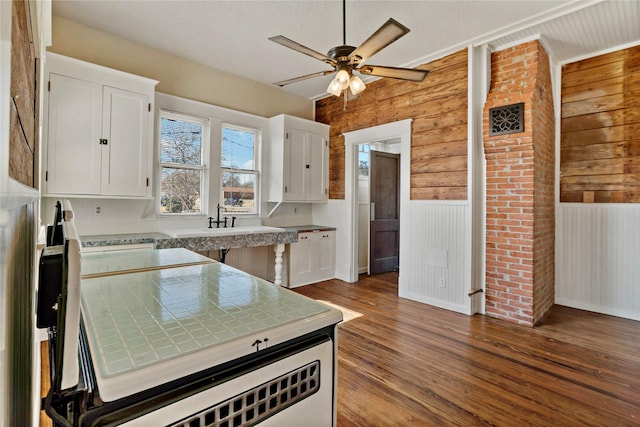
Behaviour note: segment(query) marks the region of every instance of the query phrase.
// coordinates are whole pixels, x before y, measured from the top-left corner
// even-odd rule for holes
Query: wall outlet
[[[292,212],[293,214],[297,214],[297,207],[293,207]]]
[[[94,215],[97,216],[101,216],[103,211],[102,206],[102,204],[96,204],[95,207]]]
[[[441,288],[446,288],[447,282],[446,284],[446,279],[445,277],[441,277],[439,281],[439,284]]]

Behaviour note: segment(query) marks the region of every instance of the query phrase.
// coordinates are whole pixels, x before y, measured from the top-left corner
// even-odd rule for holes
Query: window
[[[220,205],[228,212],[250,214],[257,213],[259,201],[257,195],[258,172],[256,168],[256,155],[259,137],[259,130],[229,125],[222,125],[221,164],[222,188],[220,195]]]
[[[358,147],[358,161],[359,177],[369,177],[369,168],[370,156],[369,158],[370,149],[369,145],[364,144],[360,144]]]
[[[206,211],[206,197],[207,191],[205,162],[209,128],[208,120],[160,110],[160,157],[161,167],[159,209],[160,214],[200,214]]]

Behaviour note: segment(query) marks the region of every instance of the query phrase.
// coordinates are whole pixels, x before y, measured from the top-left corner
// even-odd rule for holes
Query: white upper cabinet
[[[323,202],[328,200],[329,125],[285,115],[281,115],[270,119],[271,138],[270,151],[270,173],[268,202]]]
[[[49,78],[49,99],[46,168],[45,176],[47,193],[58,194],[99,194],[101,187],[101,160],[102,146],[97,143],[87,143],[91,141],[99,141],[101,137],[102,105],[102,86],[95,83],[50,73]]]
[[[152,197],[153,113],[154,93],[156,81],[50,53],[47,57],[46,71],[48,79],[48,90],[45,96],[45,130],[43,188],[46,195],[121,197]]]

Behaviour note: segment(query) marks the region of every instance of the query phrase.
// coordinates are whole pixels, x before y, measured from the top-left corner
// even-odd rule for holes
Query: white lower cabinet
[[[298,242],[290,244],[289,259],[289,287],[291,288],[334,278],[335,276],[335,231],[331,230],[323,231],[303,232],[299,233]]]

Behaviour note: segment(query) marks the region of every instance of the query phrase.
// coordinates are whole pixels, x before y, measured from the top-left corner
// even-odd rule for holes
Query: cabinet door
[[[50,86],[48,114],[46,192],[50,194],[99,194],[101,185],[101,159],[102,145],[100,145],[102,98],[102,85],[51,73],[50,78]]]
[[[289,269],[289,287],[295,287],[304,284],[309,283],[310,278],[317,268],[314,264],[316,260],[314,255],[317,251],[315,246],[316,242],[313,238],[313,233],[299,233],[298,242],[290,244]]]
[[[335,232],[331,231],[324,231],[319,233],[318,246],[318,280],[326,280],[334,277],[335,273]]]
[[[326,145],[326,140],[320,135],[313,133],[309,133],[307,145],[307,175],[308,181],[307,200],[312,201],[320,201],[327,200],[328,196],[327,180],[328,176],[328,148]]]
[[[307,132],[295,129],[287,129],[285,137],[285,178],[284,183],[285,187],[284,198],[285,201],[303,201],[307,199],[307,191],[308,169],[310,166],[307,160]]]
[[[149,101],[146,95],[109,87],[104,87],[103,104],[103,138],[108,139],[102,163],[102,194],[107,195],[136,196],[147,196],[148,182],[148,163],[149,147],[148,140]]]

